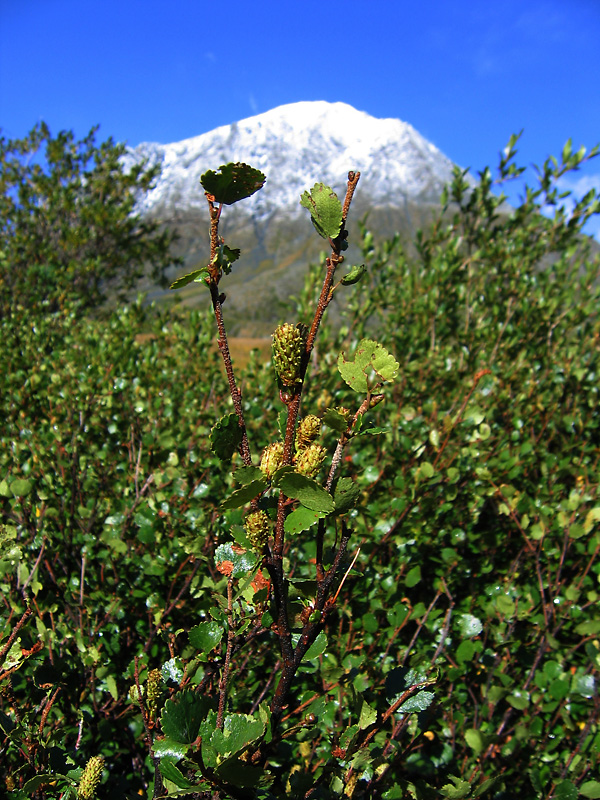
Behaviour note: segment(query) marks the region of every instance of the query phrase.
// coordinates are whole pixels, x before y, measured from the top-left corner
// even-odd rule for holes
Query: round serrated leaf
[[[266,178],[262,172],[244,163],[238,162],[220,166],[218,171],[209,170],[201,176],[200,181],[206,192],[214,197],[216,202],[230,205],[255,193],[264,185]]]
[[[340,478],[336,485],[334,495],[335,513],[344,513],[356,506],[361,494],[360,488],[354,482],[351,478]]]
[[[353,361],[346,361],[342,352],[338,356],[338,369],[343,380],[356,392],[367,393],[374,372],[376,383],[393,380],[397,374],[399,367],[398,363],[394,358],[383,346],[372,340],[363,339],[358,345]]]
[[[411,713],[425,711],[434,700],[434,693],[427,691],[421,691],[407,700],[398,708],[398,713]]]
[[[574,783],[569,780],[562,780],[556,787],[552,796],[556,800],[577,800],[578,796],[578,790]]]
[[[471,638],[480,634],[483,629],[483,625],[480,619],[470,614],[463,614],[459,616],[458,624],[461,635],[465,638]]]
[[[184,744],[192,744],[197,737],[200,725],[208,710],[208,703],[206,699],[190,691],[184,691],[177,694],[166,702],[161,715],[161,725],[163,733],[173,741]]]
[[[210,434],[211,448],[220,459],[224,461],[230,460],[240,444],[243,436],[238,417],[236,413],[231,413],[222,417],[213,427]]]
[[[327,409],[322,419],[323,424],[324,424],[340,433],[344,433],[348,427],[348,422],[345,416],[336,410],[334,409]]]
[[[295,534],[307,530],[315,524],[318,520],[328,515],[324,512],[314,511],[301,506],[288,515],[284,524],[284,529],[287,534]]]
[[[263,474],[259,467],[255,466],[247,466],[235,470],[232,475],[235,482],[241,485],[247,485],[253,481],[259,480],[263,478]]]
[[[278,481],[278,486],[287,497],[299,500],[303,506],[314,511],[326,514],[333,512],[335,508],[332,496],[314,480],[296,472],[286,472]]]
[[[189,631],[189,637],[190,643],[202,653],[208,653],[220,643],[223,635],[223,628],[215,621],[206,621],[200,623]]]
[[[267,481],[264,477],[258,480],[254,480],[235,491],[220,505],[221,509],[230,509],[239,508],[245,505],[264,491],[268,485]]]
[[[173,290],[181,288],[194,281],[199,283],[203,281],[198,279],[209,275],[209,270],[205,267],[202,268],[195,270],[177,279],[170,285],[170,289]]]
[[[162,759],[164,757],[174,758],[178,760],[184,757],[188,750],[190,745],[174,741],[170,738],[166,737],[157,740],[153,743],[152,748],[153,753]]]
[[[226,543],[219,546],[215,552],[215,564],[219,565],[225,562],[229,562],[232,566],[231,573],[233,577],[239,577],[249,572],[255,568],[257,560],[256,555],[252,552],[248,551],[238,552],[232,543]]]
[[[336,238],[340,232],[342,225],[342,206],[335,192],[330,187],[318,182],[310,191],[306,191],[302,194],[300,202],[301,206],[308,209],[313,223],[318,233],[324,238]]]
[[[217,729],[211,736],[210,743],[219,755],[224,756],[232,755],[241,751],[249,744],[257,740],[263,735],[265,728],[265,721],[246,714],[230,714],[225,717],[222,731]]]

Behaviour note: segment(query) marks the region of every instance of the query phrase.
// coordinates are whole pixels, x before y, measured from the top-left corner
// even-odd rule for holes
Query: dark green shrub
[[[138,199],[153,186],[160,168],[137,163],[126,170],[123,160],[126,148],[110,139],[97,145],[95,128],[81,141],[76,141],[72,132],[62,131],[54,139],[45,123],[40,123],[23,140],[10,140],[0,137],[0,316],[5,316],[17,303],[30,310],[55,311],[76,302],[86,307],[97,306],[108,293],[112,298],[119,289],[133,287],[147,268],[155,280],[162,280],[165,268],[174,261],[168,253],[174,235],[159,229],[158,223],[141,219],[134,209]]]

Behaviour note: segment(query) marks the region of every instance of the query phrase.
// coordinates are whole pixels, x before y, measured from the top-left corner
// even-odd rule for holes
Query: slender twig
[[[46,704],[42,713],[39,725],[38,730],[39,735],[41,736],[51,709],[57,696],[61,690],[61,687],[57,687],[52,694],[47,700]]]
[[[218,730],[223,730],[225,708],[231,659],[232,651],[235,637],[233,611],[233,579],[230,575],[227,585],[227,595],[228,603],[227,610],[228,628],[226,650],[225,658],[221,678],[219,684],[219,701],[216,723]]]
[[[20,619],[16,624],[11,633],[7,641],[0,650],[0,661],[4,660],[6,655],[12,646],[20,630],[34,612],[28,607],[24,612]]]

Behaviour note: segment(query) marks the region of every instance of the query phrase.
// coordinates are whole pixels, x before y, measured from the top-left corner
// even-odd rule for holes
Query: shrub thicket
[[[600,574],[598,258],[579,229],[599,203],[591,193],[568,213],[556,189],[558,178],[585,158],[566,149],[560,163],[549,160],[517,209],[506,210],[487,170],[473,189],[458,171],[437,219],[408,252],[397,239],[377,244],[364,226],[362,246],[366,270],[346,268],[332,281],[344,247],[345,210],[323,187],[304,194],[303,203],[333,248],[328,262],[311,268],[291,326],[277,330],[274,369],[254,358],[240,380],[219,368],[208,319],[200,314],[150,313],[136,303],[102,323],[69,313],[31,317],[18,308],[3,320],[0,471],[2,630],[0,684],[1,776],[13,797],[123,797],[177,795],[247,798],[327,798],[598,797],[600,629],[598,582]],[[228,362],[219,283],[238,257],[218,236],[222,207],[260,188],[260,175],[237,164],[205,176],[214,234],[211,265],[182,280],[208,284],[219,325],[219,345]],[[347,293],[346,320],[337,334],[323,328],[312,350],[304,328],[330,300]],[[304,416],[319,417],[325,464],[309,423],[296,435],[299,399]],[[516,176],[513,139],[502,157],[497,182]],[[553,217],[539,212],[554,202]]]

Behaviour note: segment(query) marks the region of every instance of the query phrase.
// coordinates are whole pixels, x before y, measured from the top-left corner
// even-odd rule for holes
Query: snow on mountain
[[[192,138],[169,144],[143,143],[129,151],[134,159],[145,158],[162,164],[162,174],[155,189],[146,196],[142,210],[163,218],[175,218],[194,209],[207,208],[199,177],[206,171],[229,162],[243,161],[264,172],[267,178],[264,189],[235,207],[238,212],[252,217],[255,222],[264,221],[283,207],[294,216],[302,214],[298,199],[303,191],[318,182],[325,182],[343,195],[346,176],[350,169],[361,171],[360,194],[373,206],[400,206],[404,203],[437,203],[443,185],[451,178],[452,162],[408,124],[397,119],[377,119],[344,103],[315,101],[288,104]]]

